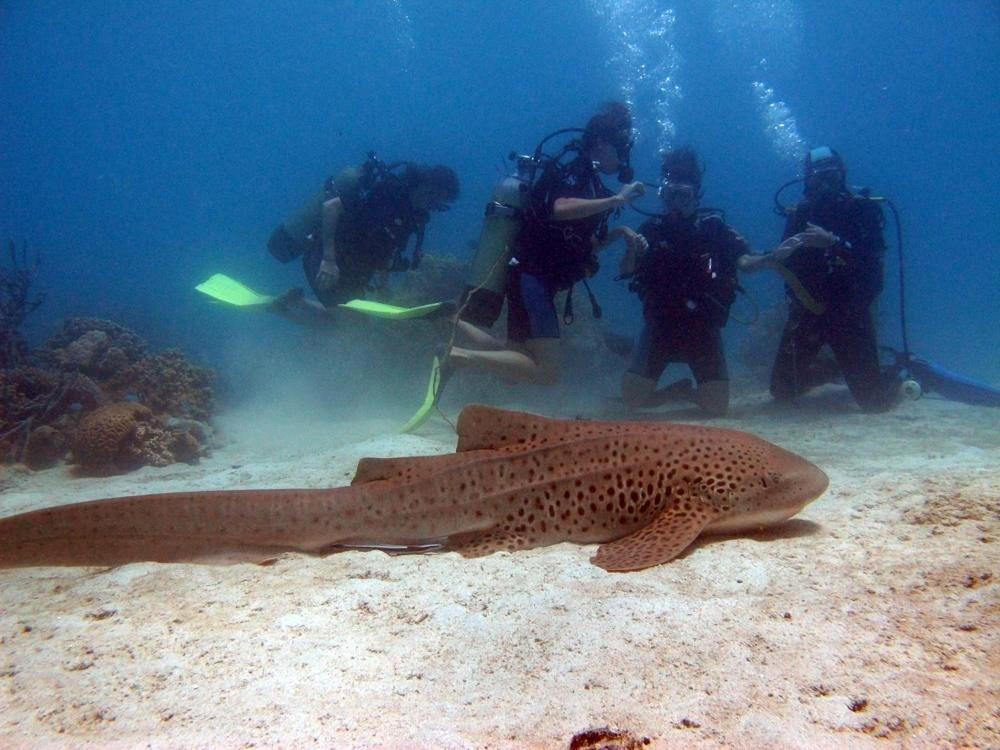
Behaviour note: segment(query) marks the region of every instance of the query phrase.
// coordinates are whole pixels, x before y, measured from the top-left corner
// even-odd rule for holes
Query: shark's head
[[[707,526],[705,532],[723,534],[745,532],[779,524],[797,514],[808,504],[822,495],[828,487],[828,477],[820,468],[800,456],[760,439],[747,435],[748,442],[732,468],[728,485],[728,508],[722,515]]]

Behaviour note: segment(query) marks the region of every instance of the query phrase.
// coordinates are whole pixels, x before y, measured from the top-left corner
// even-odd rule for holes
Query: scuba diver
[[[695,150],[687,147],[668,152],[663,156],[661,196],[666,212],[647,220],[639,229],[649,248],[628,248],[619,266],[620,278],[630,278],[629,289],[637,293],[642,301],[644,324],[628,370],[622,378],[622,398],[630,408],[657,406],[670,401],[692,401],[713,417],[727,414],[729,401],[729,380],[721,333],[738,290],[737,269],[748,271],[762,270],[768,265],[760,260],[763,256],[752,256],[745,239],[725,223],[721,211],[699,208],[703,171]],[[656,385],[668,362],[687,363],[697,384],[696,388],[687,377],[657,390]]]
[[[635,182],[628,163],[633,142],[631,113],[624,103],[610,102],[590,119],[579,138],[574,138],[555,156],[544,155],[541,147],[552,137],[579,129],[560,130],[541,141],[533,157],[518,157],[518,174],[505,181],[514,184],[508,205],[493,201],[488,207],[483,237],[473,267],[482,266],[481,279],[469,285],[455,329],[475,348],[452,346],[441,354],[442,376],[437,395],[453,368],[471,368],[489,371],[509,381],[553,385],[560,379],[559,349],[560,325],[554,297],[559,291],[569,290],[563,320],[572,320],[572,287],[598,271],[597,252],[620,238],[635,252],[645,241],[633,229],[624,226],[608,227],[609,219],[645,191],[642,182]],[[502,342],[486,330],[498,317],[505,297],[508,304],[507,342]],[[624,186],[616,193],[605,187],[600,175],[616,174]]]
[[[364,296],[371,287],[378,292],[385,288],[389,272],[417,268],[421,258],[424,232],[431,211],[446,211],[459,194],[459,181],[454,171],[443,165],[430,166],[408,162],[386,164],[370,152],[368,158],[360,167],[344,169],[338,176],[329,178],[318,193],[274,230],[268,242],[269,252],[283,264],[301,256],[306,279],[319,302],[306,299],[301,288],[294,288],[276,298],[269,307],[271,311],[296,320],[331,321],[335,305]],[[412,235],[416,238],[411,260],[403,256]]]
[[[865,195],[854,195],[846,185],[846,166],[838,153],[825,145],[810,150],[804,163],[804,198],[792,209],[785,211],[787,218],[782,243],[768,256],[785,277],[788,302],[788,319],[783,332],[771,376],[770,392],[777,401],[790,401],[811,388],[831,380],[830,369],[817,366],[817,356],[823,344],[828,344],[855,400],[865,412],[880,412],[890,409],[900,398],[898,367],[883,371],[879,364],[877,339],[872,307],[883,287],[884,219],[879,203]]]

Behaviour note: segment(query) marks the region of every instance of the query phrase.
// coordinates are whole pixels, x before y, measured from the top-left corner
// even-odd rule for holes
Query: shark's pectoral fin
[[[709,523],[714,516],[690,508],[686,509],[679,504],[665,509],[648,525],[622,538],[601,545],[590,561],[608,571],[630,571],[643,569],[670,561],[687,548]]]
[[[471,531],[453,535],[448,540],[444,550],[459,552],[463,557],[470,558],[486,556],[499,551],[513,551],[530,548],[532,546],[524,535],[497,530],[487,530],[485,531]]]

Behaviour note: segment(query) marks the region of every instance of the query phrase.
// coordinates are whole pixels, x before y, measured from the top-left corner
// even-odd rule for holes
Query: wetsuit
[[[555,201],[560,198],[600,199],[614,195],[604,185],[590,160],[580,157],[565,165],[551,161],[532,190],[522,225],[515,242],[512,265],[507,284],[508,317],[507,334],[511,341],[522,342],[530,339],[559,338],[560,330],[554,298],[560,290],[571,289],[573,284],[595,273],[598,267],[595,244],[606,239],[610,210],[576,220],[557,221],[552,218]]]
[[[685,218],[654,218],[644,223],[638,230],[649,242],[649,248],[639,261],[631,286],[642,298],[644,323],[628,372],[656,382],[669,362],[687,363],[698,383],[729,380],[721,334],[737,289],[736,269],[739,257],[750,252],[745,240],[714,212]]]
[[[783,239],[804,231],[810,222],[835,234],[839,239],[835,245],[827,249],[806,247],[799,248],[785,263],[814,298],[826,308],[820,313],[810,312],[788,288],[789,314],[771,375],[771,393],[776,400],[788,400],[829,379],[815,367],[817,354],[825,343],[830,346],[852,394],[863,410],[873,412],[884,411],[892,406],[896,398],[898,382],[894,373],[883,373],[879,367],[876,330],[871,306],[883,288],[884,218],[878,205],[872,201],[843,192],[824,201],[803,200],[788,217]]]
[[[363,296],[375,271],[390,269],[395,258],[404,251],[411,235],[422,230],[428,215],[411,207],[408,189],[397,179],[391,175],[375,183],[370,190],[362,191],[356,169],[347,169],[333,179],[297,213],[276,229],[269,241],[269,248],[275,257],[291,259],[301,254],[305,276],[318,300],[328,307]],[[340,274],[339,283],[328,289],[318,288],[315,281],[323,255],[322,228],[322,212],[324,202],[340,197],[343,211],[337,224],[335,241],[336,259]]]

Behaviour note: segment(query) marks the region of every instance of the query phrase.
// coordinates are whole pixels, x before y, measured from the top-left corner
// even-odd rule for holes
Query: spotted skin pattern
[[[792,516],[826,489],[826,475],[806,460],[747,433],[679,424],[558,420],[473,405],[460,414],[457,452],[441,456],[361,460],[351,487],[321,490],[261,490],[178,493],[110,499],[40,510],[0,520],[0,567],[43,565],[114,565],[137,561],[220,563],[269,560],[289,550],[320,555],[351,548],[376,548],[394,552],[455,551],[470,557],[560,543],[601,544],[592,561],[606,570],[623,571],[651,567],[674,559],[702,533],[730,533],[778,523]]]

